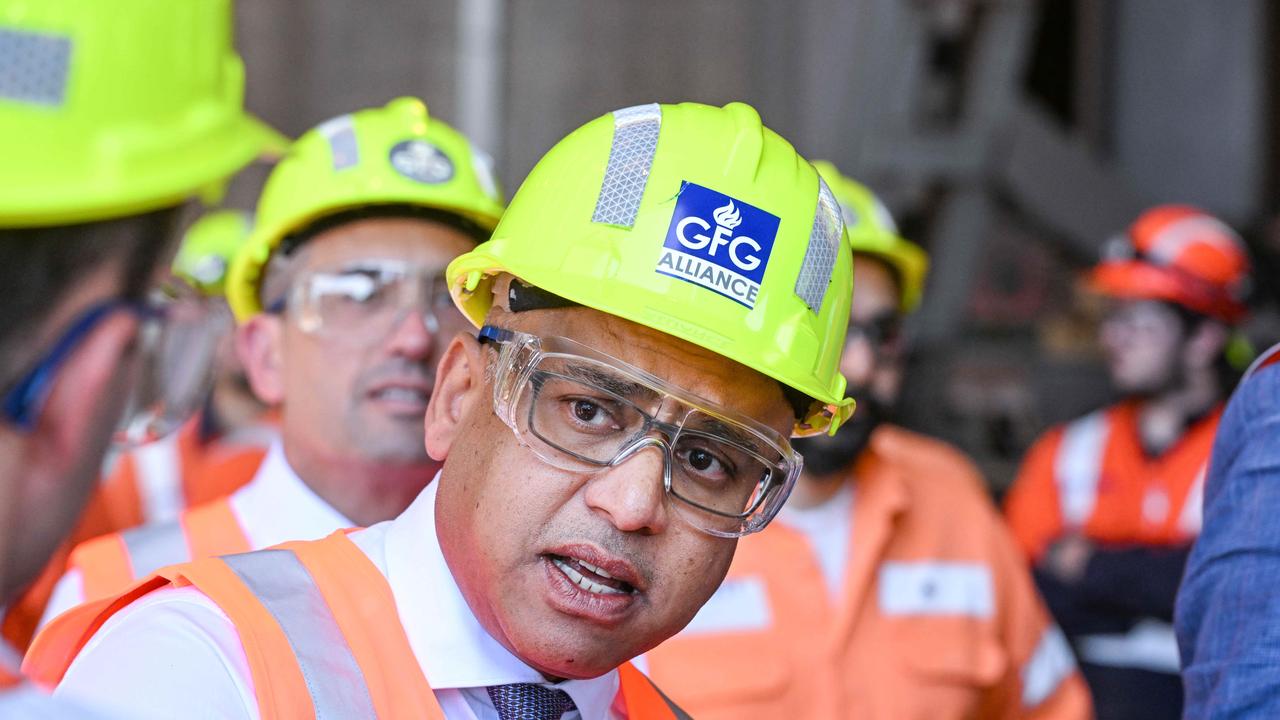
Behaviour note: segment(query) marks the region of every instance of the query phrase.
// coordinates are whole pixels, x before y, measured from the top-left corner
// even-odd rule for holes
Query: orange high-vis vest
[[[1078,533],[1100,544],[1170,546],[1190,542],[1199,534],[1204,477],[1222,410],[1221,406],[1188,428],[1182,437],[1159,457],[1148,457],[1140,444],[1137,403],[1125,402],[1096,412],[1050,431],[1033,445],[1005,501],[1005,512],[1014,534],[1026,554],[1037,563],[1052,544],[1068,533]]]
[[[202,558],[250,551],[252,547],[227,497],[183,512],[176,519],[156,525],[143,526],[93,539],[76,547],[72,552],[67,565],[68,570],[79,570],[83,581],[83,597],[86,602],[122,593],[137,581],[164,567]]]
[[[261,464],[274,433],[269,421],[207,441],[201,439],[198,418],[193,418],[172,434],[155,442],[140,446],[121,456],[105,479],[89,511],[105,517],[106,532],[115,532],[142,525],[160,523],[174,519],[183,509],[198,506],[229,495],[250,481]]]
[[[988,719],[1085,720],[1091,716],[1089,695],[1066,641],[1038,597],[1025,563],[984,491],[980,475],[967,458],[941,442],[890,426],[880,427],[846,479],[855,486],[848,561],[839,597],[832,594],[808,536],[778,520],[760,533],[741,539],[725,582],[684,631],[646,654],[649,676],[699,720],[839,720],[937,720]]]
[[[22,668],[29,678],[48,687],[59,682],[81,649],[113,614],[143,596],[160,588],[193,586],[216,603],[235,625],[248,661],[260,715],[263,720],[322,717],[444,720],[444,715],[408,643],[388,581],[358,547],[341,530],[319,541],[286,543],[267,550],[200,560],[164,569],[119,596],[85,604],[58,617],[38,637]],[[631,720],[678,720],[688,717],[628,662],[619,668],[620,688],[612,709]]]
[[[5,613],[0,629],[0,636],[20,651],[29,645],[58,580],[66,571],[72,549],[89,540],[146,524],[173,520],[173,513],[220,499],[249,482],[261,465],[274,421],[269,415],[257,426],[202,442],[197,422],[193,419],[165,439],[135,449],[122,456],[92,495],[68,542],[56,552],[34,584]],[[124,589],[134,578],[146,575],[151,569],[134,575],[114,574],[107,590],[112,593]],[[239,551],[239,545],[230,545],[216,554]]]

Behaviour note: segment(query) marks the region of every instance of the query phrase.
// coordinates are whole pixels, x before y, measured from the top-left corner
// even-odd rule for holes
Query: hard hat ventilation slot
[[[633,227],[652,165],[661,124],[661,109],[657,103],[620,109],[614,112],[614,134],[604,177],[591,222],[610,224],[628,228]]]

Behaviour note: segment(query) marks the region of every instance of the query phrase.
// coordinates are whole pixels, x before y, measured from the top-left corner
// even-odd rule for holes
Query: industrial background
[[[929,248],[934,262],[924,306],[910,327],[915,350],[901,422],[954,441],[979,460],[996,495],[1008,484],[1026,447],[1045,426],[1077,415],[1110,399],[1093,338],[1093,308],[1076,288],[1075,275],[1146,205],[1163,202],[1195,203],[1233,223],[1250,241],[1260,272],[1249,336],[1260,347],[1280,337],[1272,296],[1280,239],[1275,190],[1280,177],[1274,103],[1280,92],[1274,31],[1280,28],[1280,4],[1257,0],[433,0],[277,0],[239,3],[237,41],[248,68],[248,106],[293,136],[331,116],[411,93],[425,98],[433,114],[459,126],[493,154],[509,194],[553,141],[584,121],[619,107],[654,101],[749,102],[806,156],[829,159],[882,194],[910,238]],[[251,202],[261,171],[234,188],[232,204]]]

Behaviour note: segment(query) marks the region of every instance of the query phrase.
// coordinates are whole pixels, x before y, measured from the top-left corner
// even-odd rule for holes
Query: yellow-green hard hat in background
[[[722,108],[690,103],[630,107],[593,120],[564,138],[541,159],[522,184],[490,240],[452,262],[446,273],[457,304],[474,323],[480,324],[492,303],[491,282],[501,272],[574,302],[663,331],[753,368],[812,400],[809,410],[796,420],[797,434],[833,430],[853,411],[838,365],[844,342],[852,290],[851,259],[837,202],[812,166],[785,140],[764,126],[753,107],[735,102]]]
[[[203,293],[212,296],[222,295],[228,270],[235,255],[247,240],[251,229],[251,215],[243,211],[231,209],[222,209],[210,212],[200,217],[185,233],[173,264],[173,271]]]
[[[232,8],[229,0],[0,0],[0,203],[0,227],[50,226],[114,218],[174,205],[189,197],[213,193],[234,173],[283,138],[243,111],[244,71],[232,44]]]
[[[471,221],[487,231],[496,225],[503,211],[502,193],[492,171],[492,161],[463,135],[442,121],[429,116],[425,103],[413,98],[399,98],[383,107],[354,112],[325,122],[298,139],[271,173],[258,204],[253,234],[232,263],[227,286],[228,299],[237,318],[243,320],[263,310],[259,291],[263,270],[284,238],[325,217],[356,208],[384,205],[414,205],[455,214]]]
[[[897,226],[884,204],[868,187],[844,175],[829,161],[816,161],[812,164],[826,181],[840,204],[853,253],[874,256],[889,265],[898,275],[901,292],[900,305],[903,312],[910,312],[918,307],[922,296],[929,263],[928,255],[921,247],[900,237]]]

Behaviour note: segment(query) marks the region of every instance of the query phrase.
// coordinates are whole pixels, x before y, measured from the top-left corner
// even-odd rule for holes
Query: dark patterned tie
[[[489,687],[487,691],[501,720],[560,720],[563,714],[575,708],[573,700],[562,690],[554,689],[531,683],[516,683]]]

